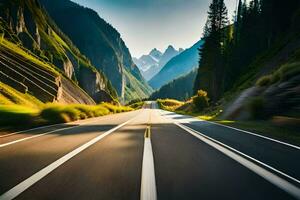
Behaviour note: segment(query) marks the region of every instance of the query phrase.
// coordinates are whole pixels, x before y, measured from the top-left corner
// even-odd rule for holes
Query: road
[[[158,109],[155,102],[149,102],[141,110],[96,118],[70,123],[36,129],[0,137],[0,200],[17,199],[33,200],[38,199],[103,199],[128,200],[141,199],[146,200],[165,199],[205,199],[209,200],[220,199],[279,200],[300,199],[300,148],[295,146],[240,130],[231,128]]]

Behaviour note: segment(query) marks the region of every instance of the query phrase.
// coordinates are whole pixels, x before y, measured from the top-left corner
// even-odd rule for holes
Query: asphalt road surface
[[[76,199],[132,200],[136,199],[149,200],[159,199],[164,200],[172,199],[189,200],[199,199],[210,200],[228,199],[233,200],[279,200],[300,199],[300,147],[292,145],[244,131],[231,128],[158,109],[155,102],[148,102],[141,110],[80,121],[35,129],[8,135],[0,135],[0,200],[17,199],[39,200]]]

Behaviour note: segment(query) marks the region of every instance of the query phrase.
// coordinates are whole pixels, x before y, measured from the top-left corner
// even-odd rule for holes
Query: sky
[[[135,57],[139,57],[142,55],[147,54],[154,48],[164,51],[169,45],[173,45],[176,49],[181,48],[188,48],[197,42],[201,38],[204,25],[206,21],[208,8],[212,0],[71,0],[82,5],[93,9],[98,12],[100,16],[115,27],[120,33],[131,53]],[[228,9],[228,15],[229,19],[232,19],[234,13],[236,0],[224,0]]]

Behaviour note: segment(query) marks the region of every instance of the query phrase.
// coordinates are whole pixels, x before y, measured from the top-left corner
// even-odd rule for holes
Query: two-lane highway
[[[256,135],[183,116],[157,109],[156,103],[150,101],[142,110],[126,113],[101,117],[63,125],[59,125],[22,132],[0,138],[0,200],[13,199],[115,199],[209,199],[276,199],[281,200],[300,199],[299,179],[300,171],[299,162],[300,148],[267,138],[263,138]]]

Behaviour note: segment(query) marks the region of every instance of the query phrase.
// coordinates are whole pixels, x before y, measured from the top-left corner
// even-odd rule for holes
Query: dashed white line
[[[151,139],[151,119],[152,114],[151,109],[149,115],[148,125],[145,132],[144,143],[143,158],[142,167],[141,184],[141,188],[140,199],[143,200],[157,200],[157,196],[156,183],[155,174],[154,161],[152,148]],[[152,108],[152,103],[150,105]]]
[[[142,170],[141,189],[141,194],[140,199],[143,200],[155,200],[157,199],[156,182],[155,177],[154,162],[152,148],[151,142],[150,138],[145,138],[144,145],[143,161],[142,166]]]

